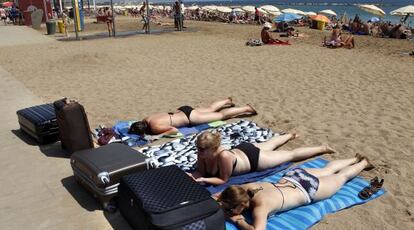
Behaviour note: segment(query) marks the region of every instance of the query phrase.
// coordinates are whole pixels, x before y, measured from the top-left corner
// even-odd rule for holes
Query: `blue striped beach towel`
[[[323,219],[324,215],[331,213],[333,213],[352,206],[365,203],[382,195],[386,192],[382,189],[367,200],[362,200],[358,197],[358,193],[370,183],[360,177],[357,177],[347,182],[333,197],[314,203],[296,208],[291,210],[276,214],[268,218],[267,229],[269,230],[308,229]],[[321,158],[316,159],[298,166],[302,168],[322,168],[329,162]],[[283,174],[285,172],[283,171],[259,181],[277,182]],[[238,228],[230,222],[226,222],[226,230],[234,230]],[[251,223],[251,218],[247,215],[246,220]]]

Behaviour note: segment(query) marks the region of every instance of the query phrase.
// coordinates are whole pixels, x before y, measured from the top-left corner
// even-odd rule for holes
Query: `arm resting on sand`
[[[200,177],[196,179],[197,182],[202,183],[206,183],[214,185],[220,185],[225,183],[228,182],[220,178],[216,177],[204,178],[205,177]]]

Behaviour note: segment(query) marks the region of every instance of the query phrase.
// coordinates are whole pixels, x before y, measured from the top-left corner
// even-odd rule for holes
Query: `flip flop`
[[[373,195],[379,191],[382,187],[384,182],[384,179],[379,180],[379,179],[380,178],[376,177],[372,179],[371,178],[371,182],[369,186],[367,186],[360,191],[358,195],[362,200],[364,200],[368,199]]]

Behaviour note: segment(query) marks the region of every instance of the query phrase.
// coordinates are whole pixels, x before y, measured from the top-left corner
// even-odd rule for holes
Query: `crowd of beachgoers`
[[[149,13],[152,22],[161,24],[160,19],[165,18],[176,18],[182,14],[183,20],[192,20],[240,24],[253,24],[264,25],[266,22],[274,25],[277,31],[286,31],[287,25],[296,27],[301,26],[311,26],[313,22],[311,18],[312,12],[304,12],[302,18],[290,21],[274,22],[275,17],[282,13],[275,11],[267,11],[259,7],[222,7],[210,6],[200,7],[196,6],[184,7],[184,4],[178,7],[178,4],[171,6],[150,6]],[[330,22],[326,24],[325,29],[331,30],[338,27],[353,34],[360,35],[370,35],[376,37],[380,37],[402,39],[412,38],[414,33],[414,29],[402,23],[395,24],[388,21],[384,21],[380,20],[376,21],[363,21],[357,14],[352,20],[347,17],[340,17],[328,15]],[[146,17],[146,10],[144,5],[137,6],[128,6],[122,7],[118,6],[114,7],[114,13],[118,15],[129,15],[133,17],[142,18]],[[98,8],[96,15],[101,16],[106,15],[105,10],[111,10],[109,6]]]

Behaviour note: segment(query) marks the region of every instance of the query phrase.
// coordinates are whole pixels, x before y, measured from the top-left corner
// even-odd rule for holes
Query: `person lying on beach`
[[[269,22],[265,23],[261,32],[261,39],[264,44],[271,44],[269,45],[276,44],[285,45],[289,45],[288,41],[284,41],[277,39],[271,37],[268,31],[268,30],[272,28],[272,26]]]
[[[242,107],[234,107],[231,97],[224,100],[214,102],[210,106],[202,108],[194,108],[186,105],[179,108],[174,112],[153,114],[145,118],[141,121],[136,122],[132,124],[129,130],[129,133],[144,136],[145,134],[156,135],[170,135],[178,133],[178,129],[176,128],[194,125],[215,121],[228,119],[245,114],[256,115],[257,113],[253,107],[248,104]]]
[[[357,176],[362,171],[374,168],[367,158],[358,154],[353,158],[332,161],[323,168],[309,168],[303,169],[299,168],[295,168],[288,170],[277,183],[265,182],[259,182],[240,185],[232,185],[219,194],[212,195],[219,203],[226,214],[227,218],[231,220],[238,228],[243,230],[248,229],[265,230],[268,216],[304,205],[330,198],[348,181]],[[252,210],[252,223],[248,223],[241,214],[246,210]],[[382,185],[382,181],[378,186],[378,191]]]
[[[196,145],[198,150],[197,170],[190,174],[197,182],[215,185],[220,185],[226,183],[230,176],[244,174],[251,172],[261,171],[267,169],[272,168],[287,162],[303,160],[319,154],[328,153],[335,153],[333,149],[326,145],[315,147],[310,147],[298,148],[291,151],[283,150],[274,150],[298,136],[295,133],[278,136],[272,138],[266,142],[253,144],[251,143],[243,142],[232,149],[227,150],[220,145],[221,141],[221,137],[219,133],[214,133],[207,131],[199,135],[196,141]]]

